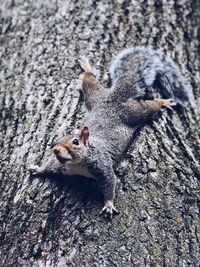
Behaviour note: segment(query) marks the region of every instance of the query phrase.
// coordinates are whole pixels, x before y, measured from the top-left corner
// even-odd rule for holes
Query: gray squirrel
[[[49,160],[41,166],[33,166],[30,168],[32,175],[39,175],[60,172],[67,175],[80,175],[95,178],[103,194],[104,200],[104,206],[101,213],[105,212],[108,216],[112,217],[113,213],[117,211],[113,203],[115,194],[116,177],[113,166],[120,160],[130,141],[134,132],[139,126],[155,116],[162,108],[170,108],[177,102],[182,105],[189,103],[194,106],[194,99],[191,87],[181,73],[174,61],[159,51],[143,47],[132,47],[119,53],[111,65],[110,70],[110,76],[112,80],[112,85],[111,89],[105,89],[95,77],[88,61],[83,61],[81,65],[84,71],[82,87],[86,108],[86,112],[83,126],[80,132],[75,131],[70,135],[65,136],[52,147],[53,152]],[[154,93],[155,84],[162,98],[156,98],[152,99]]]

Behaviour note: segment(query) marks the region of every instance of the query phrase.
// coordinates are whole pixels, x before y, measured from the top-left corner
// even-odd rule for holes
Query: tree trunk
[[[137,266],[199,266],[200,262],[199,239],[200,241],[199,192],[199,147],[198,116],[200,112],[200,78],[199,73],[200,5],[198,0],[162,1],[153,0],[129,1],[124,0],[112,1],[80,1],[48,0],[41,1],[3,0],[0,6],[1,12],[0,21],[1,39],[0,78],[1,139],[0,218],[0,267],[15,266]],[[81,80],[81,70],[77,61],[81,55],[86,55],[95,67],[98,77],[105,85],[108,81],[107,72],[112,59],[121,49],[133,45],[150,45],[155,48],[161,48],[176,61],[192,85],[197,103],[196,114],[189,109],[175,108],[173,112],[165,111],[135,135],[132,143],[124,158],[125,164],[121,164],[116,171],[118,179],[115,204],[120,213],[110,220],[98,215],[102,205],[102,197],[94,181],[89,179],[78,177],[70,178],[64,177],[30,178],[28,168],[32,164],[41,164],[51,153],[50,145],[55,139],[57,129],[65,122],[70,129],[78,124],[84,114],[83,101],[80,96]]]

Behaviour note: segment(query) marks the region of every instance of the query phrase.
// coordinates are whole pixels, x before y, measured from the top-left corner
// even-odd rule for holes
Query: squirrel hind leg
[[[89,62],[89,59],[83,56],[84,57],[81,57],[79,61],[80,63],[81,68],[83,69],[85,73],[92,73],[92,68]]]

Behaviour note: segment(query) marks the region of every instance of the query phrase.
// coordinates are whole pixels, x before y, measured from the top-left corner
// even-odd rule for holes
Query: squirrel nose
[[[58,147],[54,147],[53,150],[54,154],[59,154],[60,152],[60,148]]]

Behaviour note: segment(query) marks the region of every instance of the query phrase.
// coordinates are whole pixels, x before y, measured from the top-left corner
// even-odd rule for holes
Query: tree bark
[[[80,1],[48,0],[41,1],[3,0],[0,6],[0,43],[0,81],[1,137],[0,220],[0,267],[15,266],[130,266],[200,266],[200,256],[199,177],[199,149],[200,79],[199,73],[200,59],[199,53],[200,43],[200,6],[199,1],[181,0],[160,1],[154,0],[128,1],[124,0],[112,1]],[[122,49],[131,45],[150,45],[155,48],[160,48],[172,57],[179,65],[182,71],[188,78],[193,88],[197,106],[196,115],[189,107],[185,110],[176,107],[173,112],[164,111],[151,123],[142,128],[140,132],[134,135],[133,142],[116,171],[118,179],[115,204],[120,213],[110,220],[98,215],[102,205],[102,197],[94,181],[80,177],[30,178],[28,168],[32,164],[41,164],[51,153],[50,145],[54,140],[58,128],[65,122],[68,127],[72,128],[79,123],[84,114],[83,101],[80,95],[81,81],[81,70],[77,61],[81,55],[86,55],[95,67],[98,77],[104,84],[108,83],[108,68],[113,57]]]

